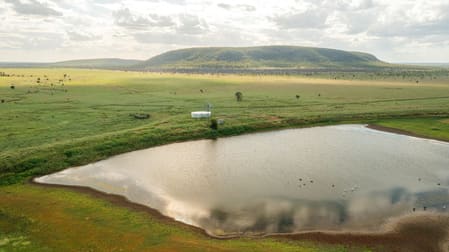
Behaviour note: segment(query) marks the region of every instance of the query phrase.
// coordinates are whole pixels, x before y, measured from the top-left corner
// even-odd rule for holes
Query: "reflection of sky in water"
[[[123,195],[133,201],[151,206],[176,219],[202,227],[215,234],[242,232],[289,232],[305,230],[330,229],[375,230],[389,218],[425,209],[435,211],[446,211],[446,206],[449,202],[449,144],[441,142],[382,132],[368,129],[360,125],[343,125],[253,134],[216,140],[206,140],[173,144],[125,154],[85,166],[70,169],[37,179],[39,182],[88,186],[111,193]]]

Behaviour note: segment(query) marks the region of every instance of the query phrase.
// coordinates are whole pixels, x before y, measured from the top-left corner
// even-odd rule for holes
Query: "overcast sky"
[[[269,45],[294,45],[324,47],[373,53],[380,59],[391,62],[449,62],[449,0],[273,0],[240,0],[236,1],[190,0],[6,0],[0,0],[0,61],[54,61],[72,59],[110,57],[145,59],[172,49],[202,46],[246,46]]]

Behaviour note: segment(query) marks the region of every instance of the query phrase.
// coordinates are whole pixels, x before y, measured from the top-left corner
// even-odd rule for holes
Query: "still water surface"
[[[274,131],[213,140],[204,140],[172,144],[129,153],[84,166],[72,168],[36,179],[40,183],[86,186],[105,192],[122,195],[135,202],[147,205],[158,210],[163,214],[192,225],[198,226],[215,235],[243,233],[251,234],[313,230],[377,230],[390,218],[420,211],[446,212],[449,205],[449,143],[423,139],[373,130],[360,125],[333,126]]]

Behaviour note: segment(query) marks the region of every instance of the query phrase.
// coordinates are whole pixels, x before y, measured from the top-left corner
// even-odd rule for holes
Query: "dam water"
[[[424,211],[446,213],[449,206],[449,143],[390,133],[369,129],[362,125],[340,125],[332,126],[283,130],[245,135],[214,140],[202,140],[171,144],[124,154],[84,166],[72,168],[35,179],[38,183],[84,186],[108,193],[123,195],[131,201],[159,210],[163,214],[183,222],[203,228],[209,233],[215,235],[280,233],[316,230],[346,230],[369,231],[377,230],[390,219],[417,212]]]

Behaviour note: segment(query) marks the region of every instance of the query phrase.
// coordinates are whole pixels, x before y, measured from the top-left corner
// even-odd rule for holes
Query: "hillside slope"
[[[388,64],[379,60],[374,56],[370,54],[358,52],[353,52],[331,49],[291,46],[264,46],[262,47],[243,47],[239,48],[225,47],[195,48],[185,49],[170,51],[154,57],[137,66],[139,69],[200,68],[347,68],[388,66]]]

